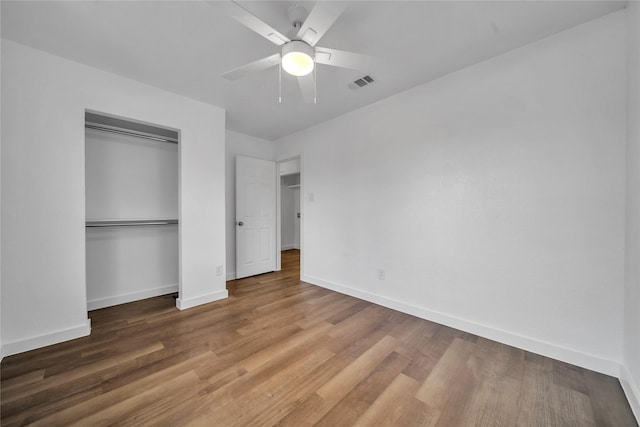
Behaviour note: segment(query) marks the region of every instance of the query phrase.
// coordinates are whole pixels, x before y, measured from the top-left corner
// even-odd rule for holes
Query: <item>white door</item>
[[[236,161],[236,277],[241,278],[276,270],[276,171],[275,162],[237,156]]]

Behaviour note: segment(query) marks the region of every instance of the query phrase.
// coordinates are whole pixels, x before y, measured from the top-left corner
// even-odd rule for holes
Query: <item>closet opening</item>
[[[280,195],[279,199],[280,227],[280,256],[282,269],[290,269],[295,268],[300,269],[301,265],[301,223],[302,219],[301,198],[301,176],[300,157],[282,162],[278,164],[280,186],[279,191]]]
[[[89,311],[162,295],[178,297],[179,288],[179,130],[91,111],[85,111],[85,161],[86,265],[87,306]]]

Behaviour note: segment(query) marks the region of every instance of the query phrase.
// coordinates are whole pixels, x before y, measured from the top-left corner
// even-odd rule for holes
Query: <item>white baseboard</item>
[[[227,298],[228,296],[228,292],[225,288],[225,290],[219,291],[212,293],[200,296],[193,298],[186,299],[178,298],[176,301],[176,307],[181,310],[183,310],[194,307],[200,305],[208,303]]]
[[[281,247],[281,251],[290,250],[295,249],[300,250],[300,245],[292,244],[288,245],[282,245]]]
[[[316,277],[305,275],[300,280],[361,299],[405,313],[431,321],[470,333],[505,344],[531,352],[608,375],[618,377],[620,373],[620,364],[616,361],[605,359],[600,357],[557,345],[478,323],[386,297],[327,281]]]
[[[178,292],[178,284],[166,286],[147,290],[105,298],[93,300],[87,302],[87,307],[89,311],[121,304],[144,299]]]
[[[228,281],[235,280],[236,278],[236,273],[234,272],[228,272],[226,276],[226,280]]]
[[[85,324],[74,327],[45,334],[16,341],[7,343],[3,343],[1,349],[3,357],[8,356],[51,345],[90,335],[91,330],[90,319],[87,319]]]
[[[640,425],[640,385],[635,382],[631,374],[626,366],[622,365],[620,369],[620,381],[621,385],[637,421]]]
[[[290,244],[292,245],[282,245],[281,247],[281,251],[289,250],[294,249],[300,250],[300,245]]]

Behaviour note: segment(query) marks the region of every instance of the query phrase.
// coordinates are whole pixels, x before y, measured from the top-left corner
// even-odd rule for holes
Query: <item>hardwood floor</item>
[[[637,426],[617,380],[298,281],[299,251],[283,252],[283,271],[228,283],[231,298],[181,312],[170,295],[91,312],[92,336],[5,358],[1,367],[1,425],[84,426],[116,425],[233,426],[279,425],[290,426]]]

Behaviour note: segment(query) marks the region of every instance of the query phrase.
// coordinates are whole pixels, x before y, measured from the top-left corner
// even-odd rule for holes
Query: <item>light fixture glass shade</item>
[[[313,52],[313,48],[307,44],[301,41],[293,41],[284,45],[282,52],[282,68],[288,73],[294,76],[305,76],[312,72],[314,68]]]

